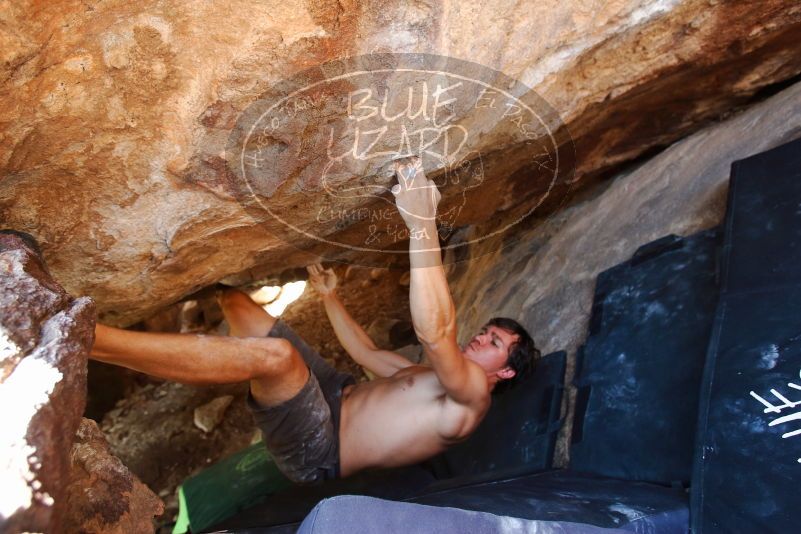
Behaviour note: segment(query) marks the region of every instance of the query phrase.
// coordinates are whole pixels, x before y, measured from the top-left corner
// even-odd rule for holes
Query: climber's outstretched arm
[[[426,177],[419,158],[411,158],[397,164],[396,171],[399,183],[393,188],[397,206],[409,230],[410,236],[409,252],[411,273],[410,292],[410,308],[415,332],[423,347],[423,353],[431,363],[438,378],[451,399],[460,404],[483,410],[488,400],[488,383],[486,374],[480,366],[466,358],[457,343],[456,313],[441,260],[441,252],[436,225],[436,217],[440,194],[435,184]]]
[[[412,362],[400,355],[391,351],[379,349],[359,324],[354,320],[336,294],[337,277],[332,269],[323,269],[322,265],[317,264],[308,266],[310,283],[322,298],[328,318],[340,343],[352,359],[375,375],[382,377],[391,376],[401,369],[411,366]]]

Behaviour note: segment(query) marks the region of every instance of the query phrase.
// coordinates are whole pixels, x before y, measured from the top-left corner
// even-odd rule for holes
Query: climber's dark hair
[[[493,394],[499,393],[513,387],[532,374],[541,355],[528,331],[516,320],[504,317],[494,317],[487,322],[485,326],[495,326],[518,336],[517,341],[510,346],[507,365],[515,371],[515,376],[497,383],[493,390]]]

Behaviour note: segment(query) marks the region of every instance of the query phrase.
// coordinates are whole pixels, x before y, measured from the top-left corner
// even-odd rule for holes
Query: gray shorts
[[[352,375],[339,372],[331,366],[284,322],[279,319],[267,336],[289,340],[303,358],[310,370],[309,380],[294,397],[276,406],[262,407],[257,404],[252,395],[248,394],[248,403],[257,424],[262,431],[265,444],[279,470],[292,481],[299,484],[308,484],[339,477],[339,426],[342,390],[346,385],[356,383]]]

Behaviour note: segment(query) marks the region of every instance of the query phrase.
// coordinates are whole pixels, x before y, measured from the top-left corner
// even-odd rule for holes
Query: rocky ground
[[[99,420],[113,452],[127,467],[164,500],[167,509],[158,522],[165,533],[177,512],[176,488],[186,478],[214,462],[247,446],[259,436],[245,403],[247,385],[241,384],[206,387],[195,387],[151,379],[140,374],[107,366],[97,366],[90,369],[89,394],[90,415]],[[408,301],[408,273],[398,270],[337,266],[340,296],[356,320],[368,330],[376,343],[383,347],[397,348],[408,339],[410,324]],[[350,359],[338,343],[317,295],[308,285],[302,296],[286,309],[282,317],[315,348],[338,368],[353,373],[359,381],[368,379],[361,368]],[[137,327],[150,330],[205,331],[223,334],[227,327],[219,322],[219,313],[210,302],[180,304]],[[107,391],[113,387],[120,398],[110,411],[102,412],[113,400]]]

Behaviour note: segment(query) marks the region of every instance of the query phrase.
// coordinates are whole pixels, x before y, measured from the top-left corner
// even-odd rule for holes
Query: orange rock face
[[[520,139],[513,107],[493,115],[455,103],[446,129],[441,121],[435,135],[462,128],[470,138],[451,160],[427,162],[427,172],[444,180],[459,164],[482,162],[481,186],[467,192],[454,184],[445,188],[443,205],[458,210],[454,225],[482,223],[539,206],[537,216],[558,208],[564,199],[604,171],[671,142],[751,98],[761,88],[801,72],[801,7],[795,1],[719,2],[712,0],[599,0],[595,2],[447,2],[428,5],[393,2],[264,3],[260,2],[59,2],[58,6],[32,0],[0,3],[0,217],[6,224],[36,235],[53,274],[70,292],[95,298],[102,322],[132,324],[200,287],[225,278],[239,283],[322,257],[371,264],[376,253],[352,245],[378,239],[377,250],[402,250],[405,236],[387,201],[385,167],[398,152],[400,130],[373,147],[376,157],[356,165],[325,168],[328,125],[341,126],[332,143],[341,148],[353,140],[358,115],[340,100],[288,128],[261,129],[257,147],[265,148],[270,172],[258,207],[237,197],[243,187],[229,145],[248,110],[276,96],[275,84],[327,62],[331,76],[340,58],[366,55],[424,53],[468,60],[531,87],[557,115],[558,144],[575,143],[575,173],[564,173],[551,189],[533,147]],[[377,105],[385,89],[402,94],[410,83],[393,74],[374,82]],[[319,94],[346,96],[361,87],[343,79]],[[335,196],[353,186],[377,191],[376,195]],[[399,256],[389,254],[380,261],[391,264]],[[334,247],[321,239],[350,245]],[[332,181],[322,181],[323,167]]]

